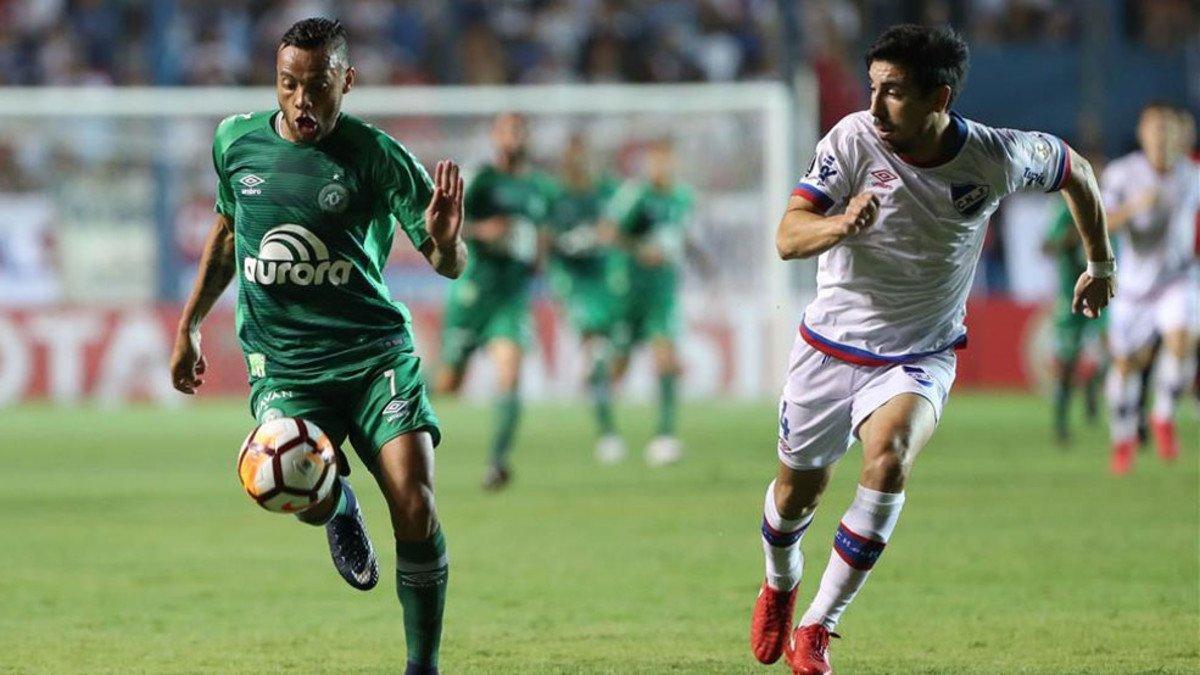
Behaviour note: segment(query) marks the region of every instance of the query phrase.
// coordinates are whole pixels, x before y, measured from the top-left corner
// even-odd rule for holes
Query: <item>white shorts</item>
[[[1121,295],[1119,285],[1110,307],[1108,335],[1111,353],[1117,357],[1125,357],[1147,347],[1153,342],[1155,335],[1185,329],[1193,333],[1200,332],[1200,289],[1192,276],[1185,276],[1165,285],[1159,292],[1147,298],[1133,298]]]
[[[798,336],[791,352],[788,373],[780,404],[778,456],[781,462],[795,470],[808,470],[830,466],[846,453],[857,435],[858,428],[870,414],[899,394],[914,393],[930,400],[938,420],[955,377],[956,357],[951,349],[908,364],[883,366],[858,366],[819,352]]]

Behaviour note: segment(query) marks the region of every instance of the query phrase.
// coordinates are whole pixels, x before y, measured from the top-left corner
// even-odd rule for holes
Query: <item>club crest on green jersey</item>
[[[349,200],[348,198],[349,194],[347,188],[338,183],[331,183],[324,186],[319,193],[318,198],[319,205],[322,210],[331,213],[340,213],[346,210]]]
[[[301,226],[293,224],[284,224],[269,230],[261,239],[257,256],[247,256],[244,261],[243,274],[246,281],[263,285],[284,285],[289,284],[303,286],[329,284],[336,286],[348,282],[353,265],[347,260],[331,261],[327,246],[314,234]]]

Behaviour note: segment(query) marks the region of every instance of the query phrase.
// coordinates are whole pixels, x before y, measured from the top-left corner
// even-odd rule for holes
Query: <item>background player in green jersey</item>
[[[1081,242],[1066,203],[1061,203],[1056,210],[1053,223],[1043,242],[1043,250],[1055,259],[1058,278],[1058,288],[1052,316],[1054,347],[1054,428],[1056,439],[1061,443],[1069,442],[1069,404],[1078,376],[1083,378],[1086,411],[1089,419],[1094,419],[1098,408],[1099,387],[1104,375],[1103,352],[1103,332],[1106,324],[1105,315],[1098,320],[1089,320],[1081,314],[1073,313],[1071,307],[1075,284],[1086,268],[1086,259]],[[1091,363],[1081,363],[1080,358],[1086,351],[1091,352]]]
[[[691,189],[675,180],[676,162],[673,146],[665,139],[654,142],[647,154],[647,181],[628,183],[612,198],[610,216],[617,226],[617,249],[614,255],[614,282],[619,294],[619,318],[614,334],[621,352],[614,370],[618,378],[624,373],[632,347],[643,341],[649,341],[659,382],[659,418],[656,435],[647,447],[646,460],[652,465],[665,465],[681,459],[682,447],[676,435],[677,386],[680,370],[676,343],[680,329],[678,292],[685,254],[693,254],[707,268],[706,259],[690,240],[687,229],[692,213],[694,200]]]
[[[560,182],[551,201],[546,231],[549,242],[549,272],[551,285],[570,323],[581,335],[587,367],[586,381],[593,400],[600,435],[595,454],[602,463],[615,463],[625,456],[624,444],[616,429],[612,407],[611,384],[614,355],[611,334],[619,312],[612,274],[613,228],[604,219],[606,203],[618,187],[614,179],[596,176],[590,164],[590,155],[583,135],[574,134],[569,139],[563,154]]]
[[[494,119],[490,135],[495,149],[494,163],[485,165],[468,185],[465,201],[467,224],[465,234],[470,258],[463,275],[451,285],[444,318],[441,351],[441,368],[437,378],[437,391],[454,394],[461,388],[470,356],[478,348],[486,345],[496,368],[498,381],[497,421],[490,452],[489,466],[483,481],[484,489],[500,489],[510,481],[509,456],[520,413],[519,386],[521,359],[531,340],[529,287],[538,254],[538,227],[546,218],[547,194],[545,179],[530,169],[527,160],[528,127],[523,116],[509,112]]]
[[[433,502],[433,451],[441,435],[421,379],[407,308],[391,299],[381,277],[397,224],[440,275],[458,277],[467,262],[461,236],[463,185],[454,162],[439,162],[433,181],[414,157],[385,133],[340,111],[343,97],[353,87],[357,72],[349,66],[346,33],[339,22],[318,18],[298,22],[281,38],[276,57],[278,110],[232,116],[219,124],[212,149],[217,176],[216,223],[208,237],[196,283],[182,315],[171,363],[174,387],[190,395],[201,385],[206,365],[200,349],[200,323],[234,275],[240,275],[236,324],[250,378],[252,411],[260,423],[277,416],[300,417],[318,424],[338,447],[347,438],[376,480],[388,504],[395,538],[397,593],[403,608],[409,673],[436,673],[448,568],[445,545]],[[348,584],[366,591],[379,579],[376,559],[350,484],[342,476],[328,499],[299,514],[301,521],[325,527],[334,564]]]

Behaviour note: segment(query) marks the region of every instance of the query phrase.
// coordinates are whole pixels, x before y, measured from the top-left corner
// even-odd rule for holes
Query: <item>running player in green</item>
[[[612,409],[611,384],[614,352],[610,337],[618,313],[617,298],[613,287],[612,246],[614,231],[602,222],[605,206],[617,187],[615,179],[593,176],[587,144],[582,135],[574,134],[569,138],[563,157],[561,181],[551,201],[546,231],[549,239],[549,272],[551,285],[571,324],[581,334],[587,366],[587,384],[594,403],[600,435],[596,450],[596,458],[603,463],[615,463],[624,458],[625,445],[617,432]]]
[[[630,351],[638,343],[649,340],[659,381],[659,418],[656,434],[646,449],[646,461],[654,467],[669,464],[682,458],[682,446],[676,435],[677,391],[680,368],[676,343],[680,328],[678,292],[685,254],[692,254],[706,264],[706,259],[692,243],[687,231],[694,200],[691,190],[675,180],[676,162],[673,146],[665,139],[652,144],[647,156],[647,181],[628,183],[612,198],[610,216],[617,226],[617,251],[614,257],[614,277],[620,300],[619,320],[614,332],[620,351],[614,371],[618,379],[627,368]]]
[[[508,458],[519,419],[520,402],[518,389],[522,356],[531,341],[530,308],[530,284],[538,254],[538,228],[545,220],[547,209],[546,179],[529,168],[527,161],[528,130],[525,118],[509,112],[496,117],[490,132],[495,151],[494,163],[484,166],[468,186],[465,199],[467,223],[465,234],[470,258],[463,275],[451,285],[444,318],[440,367],[436,388],[439,393],[457,393],[462,385],[471,353],[486,345],[496,368],[498,380],[497,422],[491,446],[489,465],[483,481],[483,488],[496,491],[509,483],[511,471]]]
[[[1083,376],[1086,412],[1089,419],[1094,419],[1098,408],[1098,392],[1104,376],[1102,345],[1106,314],[1094,321],[1072,311],[1071,305],[1077,280],[1086,269],[1086,257],[1078,234],[1066,204],[1062,202],[1056,210],[1053,223],[1043,242],[1043,250],[1055,258],[1058,275],[1058,289],[1052,315],[1055,359],[1054,368],[1055,383],[1053,412],[1055,437],[1060,444],[1069,443],[1069,404],[1078,374]],[[1080,358],[1085,351],[1094,351],[1094,363],[1080,364]]]
[[[346,33],[339,22],[317,17],[295,23],[281,39],[276,56],[277,109],[228,117],[218,126],[212,149],[217,176],[216,223],[208,237],[197,280],[183,312],[170,364],[175,388],[191,395],[201,384],[206,365],[200,349],[200,324],[232,277],[239,276],[237,330],[249,373],[251,411],[260,423],[279,416],[298,417],[318,424],[338,447],[347,438],[380,487],[389,508],[395,541],[397,594],[403,608],[409,673],[436,673],[448,571],[446,548],[433,501],[433,451],[440,438],[439,423],[427,399],[413,345],[410,313],[391,297],[381,278],[397,225],[440,275],[456,278],[466,265],[466,249],[461,239],[463,185],[454,162],[439,162],[432,180],[413,155],[384,132],[340,111],[344,95],[353,88],[357,72],[349,65]],[[335,566],[346,581],[359,590],[370,590],[378,581],[377,561],[341,456],[341,478],[328,499],[297,515],[303,522],[324,526]]]

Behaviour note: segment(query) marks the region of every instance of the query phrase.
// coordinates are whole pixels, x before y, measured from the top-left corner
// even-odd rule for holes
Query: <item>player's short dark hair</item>
[[[295,22],[280,39],[279,48],[290,46],[306,50],[323,49],[348,65],[348,37],[346,29],[339,20],[320,17],[314,17]]]
[[[969,49],[964,39],[950,27],[932,27],[913,24],[899,24],[886,29],[867,50],[865,60],[867,67],[878,60],[897,64],[910,73],[921,91],[926,95],[942,85],[951,88],[951,101],[960,92],[965,82],[969,61]]]

